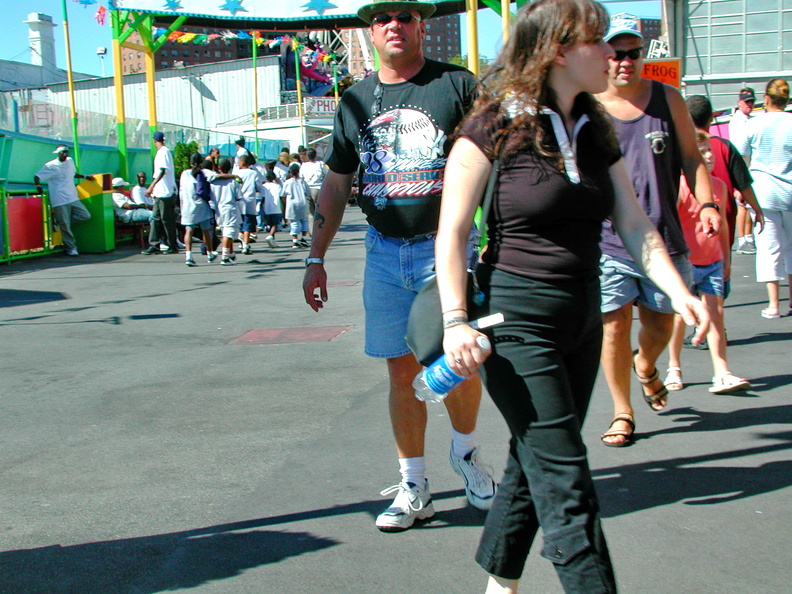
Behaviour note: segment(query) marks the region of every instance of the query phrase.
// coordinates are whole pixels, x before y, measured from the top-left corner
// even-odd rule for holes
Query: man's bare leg
[[[412,458],[424,455],[424,446],[427,418],[426,403],[415,398],[412,383],[416,375],[421,371],[422,367],[411,353],[400,357],[387,359],[390,384],[389,404],[391,420],[399,458]]]
[[[614,416],[622,414],[634,415],[630,400],[630,374],[632,362],[632,352],[630,338],[632,319],[632,304],[627,304],[620,309],[602,314],[604,335],[601,356],[601,365],[614,403]],[[627,437],[619,435],[602,438],[609,444],[617,444],[627,441]],[[630,425],[625,421],[616,421],[611,428],[615,430],[631,431]]]
[[[674,313],[661,313],[650,309],[639,303],[638,310],[641,327],[638,337],[639,350],[633,361],[635,368],[636,376],[648,379],[656,370],[656,363],[660,355],[665,349],[670,341],[673,329]],[[663,380],[658,375],[657,379],[649,383],[645,383],[642,387],[645,394],[656,394],[664,388]],[[652,408],[656,410],[661,410],[666,406],[667,396],[657,399]]]

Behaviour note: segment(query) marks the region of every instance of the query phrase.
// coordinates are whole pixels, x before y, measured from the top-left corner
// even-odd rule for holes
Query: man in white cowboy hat
[[[418,520],[429,519],[435,514],[425,474],[424,449],[427,406],[415,398],[411,383],[421,368],[404,340],[410,307],[418,291],[434,274],[434,237],[437,227],[445,163],[451,144],[449,137],[472,104],[477,80],[466,69],[424,58],[422,48],[426,21],[435,11],[435,4],[407,0],[395,1],[376,0],[359,8],[358,16],[370,26],[369,34],[380,58],[381,70],[345,91],[336,114],[327,173],[316,206],[312,245],[303,285],[306,302],[317,312],[328,299],[324,257],[339,228],[356,173],[361,186],[358,201],[370,225],[366,238],[366,267],[363,295],[366,317],[366,355],[386,359],[390,383],[389,406],[402,480],[381,494],[397,493],[394,502],[376,519],[376,527],[387,532],[407,530]],[[464,383],[444,401],[452,424],[451,467],[464,478],[468,502],[481,509],[489,509],[496,489],[491,475],[480,463],[475,429],[481,394],[481,384],[477,378]]]
[[[124,188],[130,184],[120,177],[116,177],[111,181],[113,190],[112,197],[114,204],[114,212],[117,219],[123,223],[150,223],[152,215],[152,211],[148,209],[145,204],[136,204],[130,197],[123,193]]]
[[[89,212],[79,199],[74,182],[75,178],[92,180],[93,176],[85,176],[77,173],[73,160],[68,156],[69,148],[64,145],[59,145],[53,152],[58,157],[46,163],[34,176],[34,181],[38,192],[42,194],[41,179],[48,182],[50,203],[53,219],[60,229],[67,255],[72,256],[78,256],[76,241],[71,229],[71,224],[88,220],[92,217]]]

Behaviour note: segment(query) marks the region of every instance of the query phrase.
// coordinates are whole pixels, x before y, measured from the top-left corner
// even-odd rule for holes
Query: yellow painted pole
[[[74,162],[78,172],[80,168],[80,157],[78,133],[78,120],[76,108],[70,46],[70,39],[66,4],[66,0],[62,0],[63,21],[67,68],[67,78],[70,101],[70,105],[74,148]]]
[[[112,11],[111,16],[113,28],[113,38],[112,42],[113,52],[114,76],[114,86],[116,105],[117,122],[116,126],[119,157],[119,175],[126,179],[129,174],[128,151],[127,145],[125,115],[125,107],[123,91],[123,84],[122,61],[121,46],[119,38],[121,26],[117,11]]]
[[[301,85],[301,67],[299,43],[294,40],[294,44],[295,68],[296,87],[297,93],[298,111],[300,126],[302,145],[307,146],[304,119],[303,99]]]
[[[477,0],[466,0],[467,12],[468,49],[468,69],[474,74],[478,76],[480,71],[479,64],[478,35],[477,26],[477,11],[478,5]]]
[[[504,46],[508,42],[510,33],[510,15],[511,17],[510,8],[511,0],[501,0],[502,29],[502,42]]]
[[[148,47],[145,53],[146,77],[148,100],[149,128],[151,137],[157,129],[157,115],[156,102],[155,79],[155,52]],[[152,139],[151,146],[152,158],[156,151]]]

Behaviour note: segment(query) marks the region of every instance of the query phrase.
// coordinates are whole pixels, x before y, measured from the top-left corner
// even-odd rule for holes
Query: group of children
[[[192,253],[192,237],[196,229],[201,231],[207,252],[207,260],[210,264],[220,255],[220,263],[226,266],[235,264],[234,239],[240,239],[242,254],[252,254],[251,244],[259,227],[267,233],[263,241],[271,248],[279,247],[275,236],[284,218],[288,221],[293,249],[308,247],[310,186],[301,176],[299,163],[291,163],[283,181],[279,180],[274,164],[259,165],[251,153],[242,144],[234,159],[221,159],[218,164],[211,159],[205,159],[198,153],[192,153],[190,160],[190,168],[183,171],[180,178],[179,189],[181,212],[181,223],[185,228],[185,261],[188,266],[196,266]],[[215,227],[220,231],[220,254],[215,250]]]

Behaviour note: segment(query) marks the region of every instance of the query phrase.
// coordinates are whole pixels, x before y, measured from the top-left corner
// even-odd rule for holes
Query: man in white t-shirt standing
[[[73,223],[90,220],[91,216],[89,212],[79,199],[74,182],[75,178],[92,180],[93,176],[84,176],[77,173],[74,162],[68,155],[69,149],[64,145],[60,145],[53,151],[58,157],[46,163],[37,173],[34,177],[34,182],[39,193],[43,193],[40,183],[41,179],[48,182],[49,198],[53,219],[60,229],[67,255],[72,256],[78,256],[76,241],[71,229]]]
[[[141,253],[148,255],[160,253],[160,244],[164,236],[168,246],[165,253],[172,254],[179,253],[177,241],[177,233],[175,209],[176,201],[176,188],[174,162],[172,152],[164,144],[164,134],[160,131],[153,133],[153,140],[157,150],[154,161],[153,180],[146,193],[154,199],[154,203],[149,241],[151,246]]]

